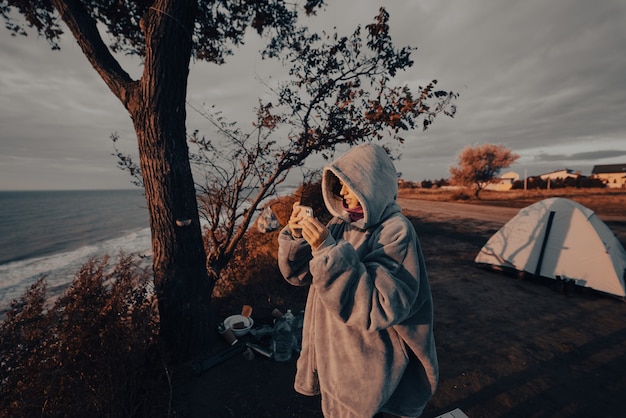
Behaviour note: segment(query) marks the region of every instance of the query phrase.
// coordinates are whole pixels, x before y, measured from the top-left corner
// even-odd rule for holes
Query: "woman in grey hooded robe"
[[[294,388],[300,393],[307,395],[321,394],[323,416],[333,418],[358,418],[371,417],[382,412],[404,417],[418,417],[435,391],[438,380],[438,366],[433,331],[433,303],[425,265],[417,234],[397,203],[397,176],[395,166],[383,148],[366,143],[352,149],[325,168],[322,177],[322,192],[324,201],[333,218],[326,226],[313,217],[304,217],[296,204],[288,225],[280,232],[278,259],[280,269],[286,280],[294,285],[310,285],[305,311],[302,348],[298,361]]]

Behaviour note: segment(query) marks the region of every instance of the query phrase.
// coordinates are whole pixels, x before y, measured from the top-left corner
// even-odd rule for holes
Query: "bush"
[[[559,178],[555,179],[545,180],[540,177],[529,177],[526,183],[522,180],[515,181],[512,186],[512,190],[522,190],[525,188],[529,190],[540,189],[546,190],[549,189],[576,188],[605,188],[606,186],[599,178],[591,178],[584,176],[578,176],[576,177]]]
[[[168,391],[157,347],[157,318],[153,307],[147,272],[136,265],[131,257],[120,255],[117,265],[110,269],[108,257],[87,262],[76,275],[71,285],[57,301],[47,308],[46,281],[42,278],[30,287],[19,300],[13,302],[4,322],[0,326],[0,417],[15,417],[103,416],[112,417],[158,416],[168,409],[163,394]]]
[[[452,200],[457,201],[466,201],[472,199],[470,198],[472,197],[464,192],[461,191],[454,193],[451,197]]]

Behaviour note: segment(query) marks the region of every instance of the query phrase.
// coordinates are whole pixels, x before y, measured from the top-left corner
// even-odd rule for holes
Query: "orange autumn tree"
[[[519,158],[518,154],[514,153],[503,145],[485,144],[480,145],[467,146],[458,155],[457,165],[450,167],[451,183],[473,188],[475,198],[479,200],[479,192],[489,184],[496,180],[496,176],[502,168],[508,167],[512,164]]]

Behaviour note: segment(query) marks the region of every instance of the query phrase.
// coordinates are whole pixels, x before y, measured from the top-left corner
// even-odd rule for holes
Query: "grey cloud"
[[[564,0],[490,1],[486,0],[358,1],[334,1],[313,22],[314,27],[349,33],[359,24],[367,25],[382,6],[390,11],[392,36],[399,46],[416,46],[413,69],[399,75],[397,82],[415,88],[437,78],[441,89],[459,91],[458,112],[454,119],[440,117],[428,131],[405,132],[406,144],[398,149],[403,158],[396,163],[407,179],[445,178],[463,146],[485,143],[501,143],[523,156],[513,169],[546,172],[574,163],[572,169],[589,170],[594,164],[622,162],[626,157],[621,143],[626,137],[623,115],[626,104],[626,56],[623,52],[626,41],[626,4],[621,0]],[[113,132],[120,132],[123,152],[137,153],[133,129],[125,110],[104,84],[73,41],[68,38],[59,52],[52,52],[44,39],[12,39],[6,30],[0,28],[0,156],[14,156],[22,164],[0,164],[0,179],[28,177],[24,157],[39,157],[37,175],[29,177],[29,187],[44,178],[74,187],[72,176],[85,169],[79,187],[90,181],[101,186],[109,177],[112,184],[128,183],[110,158],[112,146],[108,137]],[[246,125],[253,116],[253,108],[268,91],[255,77],[271,83],[284,76],[284,70],[259,59],[257,38],[251,35],[224,67],[192,62],[188,99],[191,106],[218,105],[229,119]],[[190,108],[188,129],[203,129],[209,125]],[[125,69],[138,78],[141,68],[137,60],[121,57]],[[74,162],[55,166],[54,161],[65,157],[84,162],[82,166]],[[96,176],[89,166],[102,170]]]
[[[534,161],[582,161],[589,160],[593,161],[617,157],[626,156],[626,150],[599,150],[597,151],[585,152],[570,154],[556,154],[540,153],[534,156]]]

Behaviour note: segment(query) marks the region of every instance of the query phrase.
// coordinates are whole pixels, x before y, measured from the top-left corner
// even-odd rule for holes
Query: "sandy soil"
[[[569,417],[625,417],[626,411],[623,395],[626,391],[626,304],[623,300],[580,288],[568,289],[551,280],[522,279],[476,268],[473,262],[475,255],[494,232],[516,213],[518,209],[482,206],[477,209],[469,205],[401,200],[406,213],[412,219],[420,237],[429,272],[435,306],[435,329],[440,366],[440,386],[423,416],[432,418],[459,407],[471,418],[524,417],[550,418]],[[196,377],[191,376],[183,387],[175,409],[178,416],[199,417],[321,417],[318,397],[309,398],[296,394],[292,387],[296,361],[277,363],[258,355],[250,361],[238,354]],[[626,243],[626,219],[613,219],[606,224]],[[257,325],[271,322],[269,317],[257,317]],[[278,286],[288,286],[275,277]]]

